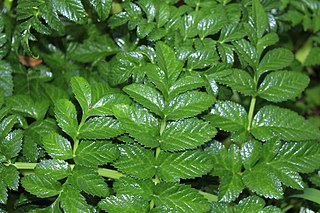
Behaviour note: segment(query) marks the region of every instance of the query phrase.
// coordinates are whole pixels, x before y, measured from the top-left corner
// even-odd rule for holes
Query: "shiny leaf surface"
[[[42,142],[45,149],[51,157],[58,159],[65,160],[70,159],[73,157],[71,145],[69,141],[67,139],[60,135],[56,133],[51,133],[45,136],[44,135]]]

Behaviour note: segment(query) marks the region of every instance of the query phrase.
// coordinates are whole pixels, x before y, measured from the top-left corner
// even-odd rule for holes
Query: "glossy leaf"
[[[231,174],[226,173],[226,175],[222,176],[219,187],[219,195],[218,197],[219,201],[230,202],[230,201],[234,201],[240,194],[243,191],[244,187],[241,176],[239,174],[235,174],[229,173]]]
[[[173,98],[180,94],[189,90],[191,90],[199,88],[204,86],[204,82],[202,78],[200,76],[196,75],[191,75],[193,76],[186,76],[178,79],[169,89],[169,97],[172,98]]]
[[[147,213],[149,209],[149,205],[148,201],[138,196],[133,196],[122,194],[124,195],[115,196],[111,196],[99,202],[99,207],[104,210],[111,213],[116,213],[120,212],[127,213],[136,212]]]
[[[260,142],[253,140],[251,141],[249,141],[244,144],[241,149],[241,156],[243,164],[245,168],[245,169],[249,169],[253,167],[258,160],[260,159],[261,155],[262,146]]]
[[[181,212],[190,213],[197,212],[202,213],[206,212],[210,209],[208,201],[196,190],[191,188],[189,185],[185,185],[176,183],[160,183],[155,186],[154,193],[155,194],[154,199],[156,206],[162,207],[162,205],[165,209],[169,209],[174,212]]]
[[[162,179],[169,182],[176,182],[182,179],[192,178],[199,177],[209,172],[212,168],[212,164],[210,156],[207,152],[195,151],[186,151],[182,152],[173,153],[167,152],[162,152],[157,159],[158,170],[157,171],[157,176]]]
[[[110,10],[111,10],[112,2],[112,0],[90,0],[90,4],[94,7],[101,21],[103,21],[108,18]]]
[[[295,141],[316,140],[320,138],[320,132],[317,128],[307,121],[301,116],[291,110],[269,105],[264,107],[258,111],[253,120],[251,131],[254,136],[260,140],[267,140],[276,137],[280,138],[287,141]]]
[[[49,176],[40,176],[32,174],[30,175],[25,176],[21,179],[21,183],[25,190],[36,196],[41,198],[45,198],[54,196],[58,195],[61,191],[62,187],[60,183]]]
[[[212,105],[214,101],[213,97],[203,92],[193,91],[189,91],[179,95],[171,100],[166,107],[165,112],[165,114],[168,120],[176,120],[194,116],[206,110]]]
[[[162,116],[163,114],[162,112],[164,108],[164,101],[162,96],[159,91],[158,91],[150,86],[149,86],[142,84],[132,84],[123,88],[124,91],[134,99],[134,100],[158,115]]]
[[[246,129],[248,125],[247,113],[245,109],[240,105],[234,102],[228,101],[218,101],[214,106],[211,111],[209,115],[205,119],[210,121],[212,125],[220,128],[226,131],[237,131]]]
[[[195,148],[203,144],[208,141],[215,136],[216,132],[215,128],[214,128],[208,123],[195,118],[187,119],[172,122],[168,123],[165,129],[160,137],[160,145],[161,149],[165,150],[172,151],[182,150]]]
[[[8,96],[12,95],[13,89],[13,85],[12,72],[13,72],[11,67],[8,63],[4,61],[0,61],[0,68],[1,72],[0,73],[0,87],[2,91],[3,89],[5,97],[6,96]]]
[[[294,58],[294,57],[291,51],[283,48],[277,48],[267,52],[265,56],[262,59],[259,64],[258,70],[258,74],[260,75],[265,72],[269,71],[282,69],[290,65]]]
[[[60,197],[60,205],[64,211],[65,212],[76,212],[91,213],[95,212],[91,206],[87,204],[84,196],[79,193],[81,192],[77,190],[71,186],[68,186],[64,188],[63,192]]]
[[[20,151],[22,147],[23,131],[19,130],[15,130],[11,132],[1,141],[0,142],[0,153],[2,153],[6,158],[8,160],[17,156]]]
[[[113,186],[118,195],[123,195],[127,194],[131,196],[139,196],[147,200],[151,200],[153,193],[154,184],[152,180],[141,180],[135,179],[128,177],[121,177],[120,179],[116,180]]]
[[[236,51],[238,54],[241,60],[243,60],[251,66],[251,67],[256,68],[258,63],[258,56],[257,51],[253,45],[248,41],[244,39],[243,39],[236,41],[233,43]]]
[[[274,32],[270,32],[272,33],[269,33],[265,35],[260,39],[258,39],[257,46],[257,50],[260,55],[264,49],[269,46],[273,45],[279,41],[279,36]]]
[[[165,72],[157,66],[153,64],[147,64],[145,68],[146,69],[146,73],[148,77],[156,87],[156,88],[160,90],[162,94],[167,94],[168,92],[168,80]]]
[[[71,80],[71,84],[72,90],[75,96],[83,111],[83,113],[86,113],[90,107],[91,105],[91,88],[89,84],[84,78],[80,77],[73,77]]]
[[[2,166],[1,164],[0,168],[1,180],[3,183],[4,187],[8,187],[6,188],[13,190],[18,190],[19,184],[20,174],[16,167],[12,166],[14,165],[6,166]]]
[[[79,23],[83,23],[85,20],[85,15],[86,17],[85,11],[82,4],[80,0],[67,0],[69,1],[63,0],[56,1],[54,0],[47,0],[46,4],[51,5],[53,9],[57,11],[64,16],[70,20]]]
[[[51,133],[45,136],[44,135],[42,142],[45,149],[51,157],[58,159],[65,160],[70,159],[73,157],[71,145],[69,141],[67,139],[60,135],[56,133]]]
[[[54,110],[56,119],[60,128],[66,133],[74,139],[78,134],[78,129],[77,112],[75,107],[72,102],[66,99],[59,99],[55,104],[55,108]]]
[[[276,102],[285,101],[296,97],[301,94],[301,92],[305,90],[309,83],[309,77],[301,73],[296,72],[284,71],[276,71],[268,74],[260,85],[258,92],[259,96],[269,101]]]
[[[123,133],[124,133],[120,124],[120,122],[110,117],[95,117],[86,121],[83,126],[79,129],[79,136],[80,138],[91,139],[107,139],[115,137]]]
[[[255,83],[253,79],[248,72],[238,69],[226,69],[228,70],[223,70],[212,74],[212,76],[218,83],[226,85],[239,92],[245,95],[250,96],[251,96],[255,95]]]
[[[95,196],[104,197],[108,195],[109,194],[109,190],[108,186],[104,181],[103,177],[99,176],[97,169],[95,169],[87,167],[80,167],[78,166],[73,169],[72,175],[70,181],[74,187],[75,186],[79,191],[83,191],[89,194]]]
[[[220,10],[223,8],[216,7],[214,11],[211,11],[213,12],[209,14],[205,14],[205,16],[200,19],[197,24],[197,28],[199,36],[203,39],[209,35],[212,35],[216,33],[227,23],[227,18],[226,20],[225,14],[223,10]]]
[[[263,6],[260,2],[259,0],[253,0],[252,3],[252,16],[255,26],[256,31],[257,33],[257,37],[260,38],[262,37],[268,26],[268,17],[266,12]]]
[[[133,137],[140,143],[146,146],[151,147],[158,147],[159,143],[157,138],[159,134],[159,124],[156,118],[150,113],[148,111],[141,108],[127,105],[116,105],[113,110],[116,117],[121,123],[123,129]]]
[[[140,146],[136,146],[127,144],[128,145],[125,145],[119,146],[120,154],[120,156],[114,164],[115,167],[119,169],[119,171],[134,177],[144,179],[151,178],[153,177],[155,173],[154,160],[154,155],[153,151],[144,148]]]
[[[71,173],[71,168],[68,164],[68,163],[62,160],[54,159],[51,159],[47,160],[42,160],[35,168],[34,172],[40,176],[49,176],[49,177],[54,179],[55,180],[59,180],[64,178],[70,175]]]
[[[74,161],[75,159],[76,164],[86,166],[90,166],[97,167],[95,166],[106,164],[114,160],[119,156],[119,152],[116,146],[111,143],[112,142],[104,141],[81,141],[76,151]]]

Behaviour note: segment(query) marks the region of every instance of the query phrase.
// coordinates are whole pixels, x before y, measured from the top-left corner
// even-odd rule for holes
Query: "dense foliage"
[[[320,85],[320,2],[316,0],[164,0],[125,0],[121,1],[103,0],[6,0],[1,3],[0,34],[0,212],[111,212],[196,213],[207,212],[314,212],[320,208],[320,119],[319,115]]]

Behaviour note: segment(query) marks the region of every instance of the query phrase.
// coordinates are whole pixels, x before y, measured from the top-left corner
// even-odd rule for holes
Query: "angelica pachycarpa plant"
[[[1,46],[0,57],[1,80],[0,139],[0,211],[31,212],[164,212],[282,212],[296,207],[287,201],[293,190],[302,190],[309,184],[305,174],[312,174],[320,168],[320,131],[287,105],[296,100],[309,84],[309,77],[302,72],[296,71],[291,65],[295,59],[293,53],[280,45],[277,24],[277,14],[272,14],[271,1],[192,0],[178,1],[137,0],[113,1],[74,0],[64,1],[21,0],[4,2],[3,13],[0,17]],[[27,54],[45,61],[38,67],[26,62],[27,67],[17,63],[19,56]]]

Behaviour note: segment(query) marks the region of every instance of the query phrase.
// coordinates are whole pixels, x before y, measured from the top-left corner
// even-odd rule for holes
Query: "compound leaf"
[[[143,213],[147,213],[149,210],[149,205],[148,200],[144,200],[142,197],[138,196],[132,196],[125,194],[121,194],[123,195],[115,196],[111,196],[99,202],[99,207],[104,210],[110,213],[120,213],[118,212],[126,213],[139,212]]]
[[[146,149],[140,146],[136,145],[132,145],[126,144],[128,145],[120,145],[119,148],[120,152],[120,156],[114,164],[114,166],[124,173],[134,177],[139,178],[145,179],[153,177],[155,173],[154,160],[154,154],[152,150]]]
[[[133,137],[140,143],[146,146],[151,147],[157,147],[159,144],[157,138],[159,134],[159,125],[157,119],[150,113],[146,110],[140,107],[131,106],[127,105],[117,105],[112,109],[117,119],[121,122],[123,129]]]
[[[208,201],[196,190],[190,187],[192,186],[175,183],[160,183],[155,186],[154,193],[154,201],[157,206],[172,210],[172,212],[177,212],[192,213],[196,212],[201,213],[206,212],[210,209]]]
[[[58,195],[61,192],[62,188],[61,184],[56,180],[55,180],[49,176],[40,176],[32,174],[30,175],[25,176],[21,179],[21,183],[25,190],[38,197],[42,198],[46,198]]]
[[[195,148],[203,144],[208,141],[215,136],[217,130],[208,123],[203,121],[196,118],[191,118],[189,119],[179,120],[168,123],[165,129],[160,137],[160,145],[161,149],[165,150],[172,151],[182,150]]]
[[[258,91],[258,95],[263,98],[269,101],[276,102],[285,101],[297,97],[301,92],[305,90],[305,89],[309,83],[309,79],[308,76],[301,73],[296,72],[284,71],[276,71],[267,75],[261,84]]]
[[[166,181],[172,182],[181,180],[179,178],[185,179],[190,178],[199,177],[209,172],[212,168],[212,163],[210,155],[206,152],[196,150],[194,151],[188,151],[172,153],[168,152],[163,152],[158,156],[157,161],[158,168],[157,173],[158,177]]]
[[[76,164],[86,166],[90,166],[97,167],[95,166],[106,164],[116,159],[119,155],[119,151],[116,146],[110,142],[106,141],[81,141],[76,151],[74,161],[75,159]]]
[[[218,127],[223,130],[228,131],[237,131],[242,130],[247,128],[248,124],[248,118],[246,110],[241,105],[231,101],[218,101],[211,110],[210,114],[205,118],[210,121],[212,125]]]
[[[301,116],[291,110],[269,105],[264,107],[258,111],[253,120],[251,132],[254,136],[260,140],[267,140],[276,137],[280,138],[287,141],[294,141],[317,140],[320,138],[320,132],[317,128],[307,121]]]
[[[91,139],[107,139],[115,137],[123,133],[124,133],[124,131],[121,127],[120,122],[110,117],[93,117],[95,118],[91,118],[85,122],[83,126],[82,125],[79,131],[79,136],[80,138]]]
[[[44,136],[42,142],[45,149],[50,156],[57,159],[65,160],[70,159],[73,157],[71,145],[69,141],[67,139],[60,135],[56,133],[49,133],[48,135]]]
[[[77,112],[75,107],[73,103],[70,101],[66,99],[60,99],[55,103],[55,107],[54,110],[56,119],[60,128],[66,133],[74,139],[75,139],[78,134],[78,127]]]

